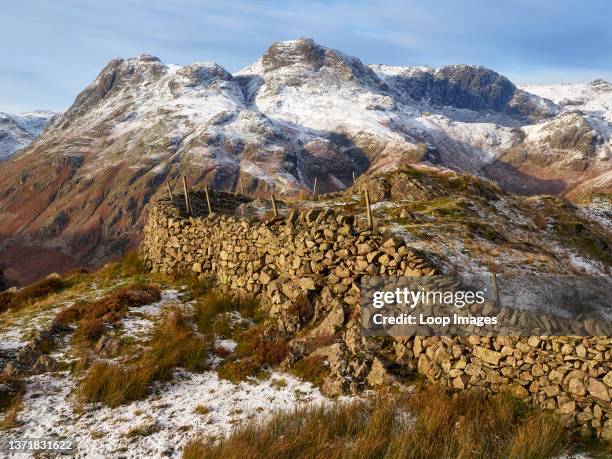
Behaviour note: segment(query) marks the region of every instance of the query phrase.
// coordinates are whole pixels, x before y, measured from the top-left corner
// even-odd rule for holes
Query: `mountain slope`
[[[50,111],[36,111],[14,115],[0,112],[0,161],[4,160],[11,156],[14,152],[29,145],[34,139],[47,125],[57,113]]]
[[[166,181],[179,187],[181,170],[191,185],[204,184],[220,190],[237,190],[240,182],[249,193],[294,195],[311,189],[316,176],[319,193],[340,190],[351,185],[353,172],[358,175],[392,170],[404,164],[423,161],[496,179],[508,189],[525,193],[544,192],[579,197],[592,191],[609,191],[609,117],[595,117],[519,88],[497,73],[481,67],[457,65],[437,69],[365,65],[358,59],[319,45],[307,38],[273,44],[254,64],[233,75],[215,63],[203,62],[184,66],[166,65],[151,55],[111,61],[65,113],[58,117],[32,144],[0,165],[0,263],[7,265],[7,275],[36,277],[45,271],[78,264],[98,264],[139,238],[144,206]],[[31,272],[32,256],[46,262],[40,272]]]

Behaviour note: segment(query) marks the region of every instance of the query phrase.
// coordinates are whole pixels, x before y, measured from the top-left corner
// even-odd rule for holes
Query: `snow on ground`
[[[275,373],[267,380],[235,384],[219,378],[214,370],[199,374],[191,374],[178,369],[172,382],[157,385],[149,398],[113,409],[91,405],[85,406],[83,412],[75,411],[71,394],[72,381],[69,373],[60,373],[54,376],[47,374],[30,377],[28,391],[24,403],[25,409],[19,416],[24,425],[10,433],[11,437],[31,438],[62,437],[74,440],[78,448],[77,457],[114,457],[121,456],[130,458],[145,457],[179,457],[182,448],[189,439],[200,435],[215,438],[228,435],[237,424],[244,421],[268,416],[278,410],[290,410],[299,405],[328,403],[328,400],[316,388],[289,375]],[[138,431],[147,435],[138,435]]]
[[[161,315],[164,308],[174,305],[178,306],[183,305],[179,299],[180,294],[178,289],[168,289],[161,292],[161,297],[160,301],[148,305],[130,308],[128,317],[124,318],[122,322],[125,335],[134,337],[146,335],[153,327],[156,319]]]
[[[77,446],[76,457],[98,458],[115,457],[137,458],[146,457],[180,457],[182,449],[188,440],[195,437],[218,438],[228,435],[237,425],[248,420],[263,418],[279,410],[290,410],[302,405],[329,403],[316,387],[287,374],[273,373],[265,380],[254,379],[236,384],[219,378],[214,369],[197,375],[177,368],[171,381],[153,384],[149,398],[112,409],[99,404],[78,404],[74,392],[77,383],[69,372],[48,373],[29,377],[22,410],[18,418],[20,426],[7,432],[7,438],[65,438],[74,441]],[[162,290],[160,301],[140,307],[130,308],[128,316],[123,321],[124,332],[137,339],[143,340],[166,308],[174,306],[191,309],[191,303],[180,301],[181,292],[176,289]],[[3,332],[0,343],[15,349],[26,343],[19,338],[20,326]],[[69,361],[70,336],[66,334],[53,353],[55,359]],[[233,353],[237,343],[228,339],[216,339],[216,346]],[[9,457],[0,452],[0,458]]]

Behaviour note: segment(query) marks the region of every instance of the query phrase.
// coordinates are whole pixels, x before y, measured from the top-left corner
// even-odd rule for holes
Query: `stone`
[[[329,376],[331,377],[326,377],[321,388],[323,394],[329,397],[333,397],[345,394],[346,390],[349,385],[348,381],[340,377],[333,377]]]
[[[590,395],[606,402],[610,402],[610,397],[607,389],[604,383],[600,381],[590,377],[588,384],[588,391]]]
[[[604,384],[605,384],[609,387],[612,387],[612,371],[610,371],[604,376],[603,380]]]
[[[272,279],[272,277],[269,273],[265,271],[261,271],[258,278],[259,282],[263,285],[267,285]]]
[[[342,305],[336,303],[332,309],[315,329],[311,332],[311,336],[332,336],[341,328],[344,323],[345,318],[345,314]]]
[[[491,350],[481,346],[474,346],[472,353],[473,355],[483,361],[492,365],[498,365],[500,360],[503,355],[499,352]]]
[[[478,377],[482,371],[482,367],[479,365],[473,363],[469,363],[465,368],[465,373],[472,376]]]
[[[394,382],[394,378],[388,372],[385,366],[379,358],[374,358],[371,369],[366,379],[367,383],[371,386],[376,386],[389,385]]]
[[[532,336],[528,338],[528,343],[530,347],[536,348],[538,347],[541,341],[539,337],[535,336]]]
[[[337,276],[340,278],[347,278],[350,276],[350,272],[348,269],[348,268],[341,266],[337,266],[334,272],[336,276]]]
[[[521,385],[519,384],[512,384],[507,387],[509,393],[514,397],[518,399],[525,399],[529,397],[529,393],[527,389]]]
[[[561,403],[559,405],[559,410],[560,414],[573,416],[575,414],[576,408],[576,402],[574,401],[567,401],[569,402]]]
[[[582,396],[586,394],[586,389],[583,383],[580,379],[575,378],[570,380],[568,387],[568,391],[572,394],[579,396]]]
[[[453,388],[461,390],[465,389],[469,380],[469,377],[465,375],[460,375],[453,379],[452,384],[453,384]]]
[[[600,436],[602,440],[609,442],[612,442],[612,419],[608,419],[604,425],[601,430]]]
[[[192,271],[196,273],[202,273],[202,264],[197,262],[192,264]]]
[[[313,278],[309,277],[303,277],[305,278],[300,278],[300,287],[304,290],[316,290],[316,286],[314,281]]]

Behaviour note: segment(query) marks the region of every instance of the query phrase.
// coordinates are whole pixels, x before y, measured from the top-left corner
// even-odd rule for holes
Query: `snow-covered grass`
[[[145,400],[138,401],[113,409],[105,407],[86,405],[81,410],[77,408],[71,395],[72,379],[68,373],[46,374],[32,377],[28,381],[28,390],[24,400],[24,410],[18,418],[23,425],[7,434],[13,437],[39,438],[53,436],[59,436],[74,439],[78,448],[78,457],[108,457],[122,455],[129,457],[179,457],[181,449],[187,441],[195,436],[202,436],[215,438],[228,435],[234,427],[245,420],[267,416],[278,410],[290,410],[300,405],[327,403],[327,399],[311,385],[286,374],[274,373],[265,381],[256,380],[236,384],[220,379],[213,370],[200,374],[192,374],[177,369],[171,382],[156,385],[153,394]]]
[[[267,379],[249,378],[245,381],[235,383],[219,378],[215,369],[223,360],[215,355],[211,369],[200,373],[191,373],[181,368],[173,370],[171,380],[153,383],[146,398],[112,408],[96,403],[84,403],[78,395],[80,377],[65,371],[37,375],[26,378],[27,389],[23,400],[23,410],[17,415],[18,426],[5,432],[7,438],[33,438],[64,437],[74,440],[77,446],[77,457],[179,457],[183,446],[191,437],[220,438],[226,436],[239,424],[248,420],[266,417],[280,410],[289,410],[302,405],[329,403],[316,387],[289,374],[267,373]],[[130,307],[126,316],[122,321],[122,337],[137,343],[149,340],[152,331],[165,312],[178,307],[188,314],[192,313],[193,301],[184,301],[182,291],[178,288],[162,289],[160,301],[138,307]],[[11,352],[26,344],[20,335],[22,331],[20,323],[3,331],[1,336],[3,345]],[[57,338],[52,357],[66,363],[72,360],[71,334]],[[230,339],[215,338],[215,348],[232,354],[238,344]]]

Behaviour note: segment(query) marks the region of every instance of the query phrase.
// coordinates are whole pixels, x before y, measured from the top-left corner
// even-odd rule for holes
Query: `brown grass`
[[[153,337],[149,343],[145,352],[132,362],[124,365],[111,364],[106,362],[97,362],[90,367],[83,378],[79,387],[79,394],[82,402],[100,402],[111,407],[143,398],[148,394],[150,385],[155,381],[164,381],[170,379],[173,368],[182,367],[190,371],[200,371],[205,369],[205,359],[210,348],[210,343],[205,342],[201,337],[195,334],[179,309],[175,309],[166,315],[157,325]]]
[[[312,356],[308,356],[295,363],[291,368],[291,372],[301,379],[308,381],[315,385],[320,386],[323,384],[324,377],[330,372],[324,364],[325,360],[322,356],[316,355]]]
[[[125,252],[120,262],[122,274],[125,276],[130,277],[145,274],[148,272],[145,261],[136,250],[130,250]]]
[[[17,418],[19,413],[23,407],[23,394],[19,393],[12,400],[8,406],[4,411],[4,415],[0,423],[0,430],[10,429],[19,425]]]
[[[30,305],[39,300],[43,299],[52,293],[56,293],[66,288],[72,284],[63,278],[52,278],[45,279],[29,285],[21,289],[16,293],[0,292],[0,313],[10,309],[17,310]]]
[[[19,376],[13,375],[9,376],[0,372],[0,413],[4,415],[0,420],[0,429],[8,429],[17,425],[17,417],[22,408],[23,403],[22,402],[26,387],[24,382]]]
[[[162,297],[158,286],[151,284],[134,284],[130,286],[122,288],[102,298],[91,303],[78,303],[62,311],[56,316],[56,320],[61,323],[68,324],[78,322],[83,320],[88,321],[99,319],[107,323],[115,322],[124,316],[129,307],[133,307],[142,306],[157,301]]]
[[[17,376],[8,376],[0,372],[0,411],[5,410],[11,403],[16,394],[23,394],[25,391],[25,385],[22,379]]]
[[[234,382],[241,381],[247,378],[256,376],[263,370],[279,364],[287,355],[289,351],[289,347],[287,341],[279,332],[274,329],[266,329],[262,326],[255,326],[243,332],[237,337],[238,343],[233,359],[227,361],[219,367],[218,372],[219,376]]]
[[[259,319],[258,312],[258,303],[254,298],[245,296],[235,296],[223,293],[214,290],[210,290],[205,293],[203,297],[197,300],[194,306],[195,316],[195,322],[200,332],[207,335],[213,333],[219,334],[219,325],[224,325],[218,323],[218,317],[222,314],[235,311],[240,313],[242,317],[246,318]]]
[[[256,421],[238,428],[228,438],[213,442],[202,439],[190,441],[184,449],[183,457],[187,459],[205,457],[210,459],[247,457],[270,458],[404,458],[533,458],[556,457],[567,448],[567,434],[556,419],[533,412],[511,398],[503,396],[488,400],[479,394],[466,392],[453,396],[437,388],[427,388],[411,396],[401,395],[376,399],[368,403],[361,401],[349,404],[338,403],[325,407],[306,407],[290,412],[280,412],[267,421]]]
[[[93,344],[97,343],[104,333],[107,328],[103,320],[98,318],[84,318],[79,321],[76,329],[73,335],[74,342],[84,344]]]

